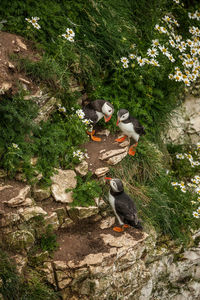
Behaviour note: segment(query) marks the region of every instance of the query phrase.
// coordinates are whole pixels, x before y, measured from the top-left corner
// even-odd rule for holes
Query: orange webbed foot
[[[129,228],[131,226],[127,224],[124,224],[123,227],[125,228]]]
[[[121,227],[115,227],[112,229],[116,232],[123,232],[124,229]]]
[[[129,155],[134,156],[136,152],[136,148],[138,144],[137,142],[136,144],[132,145],[129,149]]]
[[[127,137],[128,136],[124,136],[122,137],[114,140],[117,142],[123,142]]]
[[[95,130],[91,130],[93,131],[87,131],[87,134],[91,136],[95,134]]]
[[[101,138],[97,137],[93,135],[91,135],[91,139],[94,141],[99,142],[101,142]]]

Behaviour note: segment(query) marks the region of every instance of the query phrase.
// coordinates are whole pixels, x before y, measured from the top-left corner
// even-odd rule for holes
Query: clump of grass
[[[42,235],[39,241],[40,249],[41,247],[42,251],[49,251],[47,252],[51,253],[58,249],[58,245],[59,246],[56,240],[56,235],[53,230],[52,225],[49,224],[46,229],[46,232],[43,234]]]

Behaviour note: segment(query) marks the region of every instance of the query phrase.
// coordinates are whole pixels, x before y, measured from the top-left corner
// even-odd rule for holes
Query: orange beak
[[[104,116],[104,118],[105,122],[107,122],[111,119],[112,115],[108,117],[106,116]]]
[[[118,126],[119,122],[119,120],[118,118],[116,125]]]
[[[103,178],[106,180],[111,180],[113,178],[108,177]]]

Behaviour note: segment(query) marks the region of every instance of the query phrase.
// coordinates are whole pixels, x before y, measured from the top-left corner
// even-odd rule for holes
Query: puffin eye
[[[111,112],[113,110],[108,110],[108,112]]]

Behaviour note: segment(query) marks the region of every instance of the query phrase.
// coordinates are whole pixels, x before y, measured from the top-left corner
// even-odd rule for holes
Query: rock
[[[54,285],[55,287],[56,285],[56,284],[54,276],[54,271],[52,265],[52,263],[50,262],[44,262],[43,265],[42,271],[44,271],[45,272],[46,278],[49,283]]]
[[[121,147],[126,147],[130,145],[130,139],[126,139],[124,142],[117,144]]]
[[[91,206],[87,207],[80,207],[68,208],[68,213],[71,219],[75,221],[79,219],[84,219],[94,215],[98,214],[98,207],[94,206]]]
[[[94,198],[95,202],[99,209],[100,208],[101,210],[107,207],[108,206],[102,198],[95,198],[95,200]]]
[[[109,168],[107,167],[101,167],[103,168],[99,168],[94,171],[96,172],[94,172],[97,177],[101,177],[106,175],[105,174],[109,172]]]
[[[3,94],[12,88],[12,83],[8,82],[3,82],[0,87],[0,94]]]
[[[50,187],[44,188],[40,188],[36,186],[34,186],[33,191],[34,199],[38,201],[41,201],[46,199],[50,197],[51,195],[51,191]]]
[[[53,262],[55,270],[59,270],[63,271],[68,269],[68,266],[66,262],[64,261],[55,261]]]
[[[24,83],[30,85],[31,83],[31,82],[21,77],[19,77],[19,80]]]
[[[7,64],[10,69],[14,69],[15,67],[12,63],[8,61]]]
[[[60,289],[64,289],[65,288],[71,283],[72,279],[70,278],[68,278],[61,281],[58,281],[58,286]]]
[[[107,163],[110,165],[115,165],[119,163],[125,156],[126,158],[126,156],[128,152],[128,149],[127,151],[123,153],[112,157],[108,159]],[[127,149],[126,147],[125,149]]]
[[[27,251],[34,245],[35,239],[34,235],[29,231],[27,230],[19,230],[11,233],[4,238],[6,239],[8,246],[9,244],[9,248],[14,249],[21,252],[21,251],[25,250]]]
[[[27,50],[27,46],[22,42],[20,38],[17,37],[16,40],[18,46],[24,50]]]
[[[29,195],[30,191],[30,186],[25,186],[25,187],[21,189],[18,195],[19,196],[17,196],[13,198],[8,201],[5,201],[6,204],[10,207],[14,207],[23,206],[26,198]]]
[[[53,212],[50,216],[46,216],[44,219],[45,221],[45,225],[51,225],[54,230],[58,230],[59,226],[59,222],[58,217],[56,213],[57,212]]]
[[[12,186],[10,185],[3,185],[5,186],[0,186],[0,191],[1,191],[8,188],[12,188]]]
[[[60,226],[61,225],[62,225],[67,216],[67,212],[65,207],[61,207],[54,210],[55,213],[56,211],[58,218]]]
[[[56,98],[52,97],[50,99],[46,101],[44,105],[42,106],[41,107],[38,113],[38,115],[34,121],[36,123],[40,123],[43,119],[43,121],[47,121],[51,113],[55,110],[56,106],[57,105],[59,101]]]
[[[122,153],[125,153],[126,152],[127,154],[128,148],[123,148],[121,149],[110,150],[100,155],[99,158],[101,160],[106,160],[111,157],[116,156]]]
[[[106,217],[108,218],[104,219],[100,222],[100,228],[103,229],[109,228],[115,224],[115,217]]]
[[[51,179],[53,183],[51,187],[52,193],[53,196],[56,201],[64,203],[68,203],[73,202],[72,194],[73,192],[72,191],[68,192],[65,192],[66,189],[74,189],[76,186],[77,185],[76,174],[73,170],[62,170],[58,169],[58,174],[54,174],[51,178]]]
[[[41,208],[42,207],[36,206],[35,207],[25,208],[21,214],[25,221],[29,221],[30,219],[35,217],[38,216],[46,216],[47,214],[48,213]]]
[[[61,228],[66,228],[71,224],[74,222],[69,218],[65,218],[63,224],[62,222]]]
[[[0,220],[0,227],[3,227],[15,224],[16,223],[20,220],[20,218],[19,214],[13,213],[4,214],[6,213],[4,211],[3,215],[5,216],[1,219]]]
[[[104,135],[108,137],[110,134],[110,130],[106,129],[104,130],[99,130],[95,133],[98,135]]]
[[[88,172],[88,163],[86,161],[82,161],[79,165],[75,167],[76,172],[82,176],[85,176]]]
[[[35,254],[34,256],[30,256],[29,259],[29,264],[32,264],[30,265],[35,266],[42,265],[42,264],[50,259],[49,256],[49,252],[47,251],[43,251],[43,252]]]
[[[16,254],[15,256],[12,256],[12,259],[14,259],[16,266],[16,268],[19,274],[22,274],[23,270],[27,264],[28,260],[29,259],[25,256],[21,256],[23,255]]]

